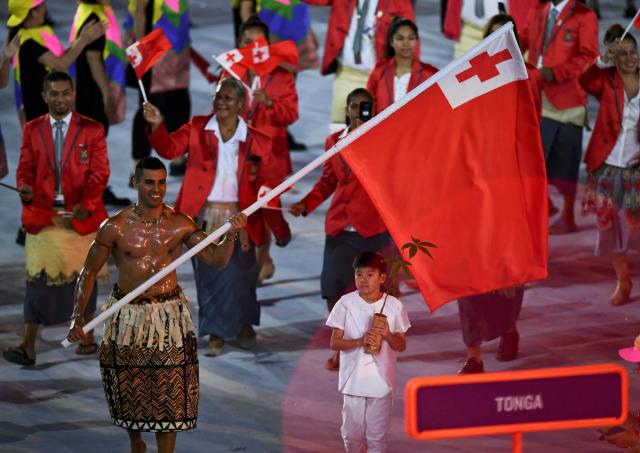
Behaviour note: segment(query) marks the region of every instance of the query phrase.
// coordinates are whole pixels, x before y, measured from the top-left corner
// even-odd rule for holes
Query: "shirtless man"
[[[110,414],[114,424],[128,430],[132,452],[143,452],[147,449],[140,431],[155,432],[159,453],[173,452],[177,432],[195,428],[198,406],[198,362],[195,335],[187,301],[178,283],[175,270],[106,321],[100,356],[100,368]],[[133,183],[138,192],[138,202],[105,221],[101,226],[91,247],[77,282],[73,315],[68,340],[80,341],[85,335],[82,331],[84,310],[95,283],[97,273],[111,253],[118,269],[118,278],[107,305],[111,305],[180,256],[183,246],[193,247],[207,236],[191,219],[163,204],[166,188],[166,168],[159,159],[151,157],[141,160],[136,167]],[[205,248],[197,256],[209,265],[223,268],[233,253],[233,244],[239,230],[246,226],[247,216],[239,214],[229,219],[232,227],[222,240]]]

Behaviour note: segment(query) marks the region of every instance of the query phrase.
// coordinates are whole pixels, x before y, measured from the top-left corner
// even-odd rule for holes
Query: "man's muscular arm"
[[[79,341],[87,335],[82,330],[84,323],[84,313],[90,296],[93,290],[98,272],[106,262],[110,253],[115,244],[117,228],[110,219],[104,222],[97,234],[95,239],[92,243],[86,259],[77,281],[74,296],[74,307],[70,329],[67,339],[72,342]]]
[[[238,231],[246,227],[247,223],[247,217],[243,214],[237,214],[228,219],[232,226],[230,229],[218,244],[211,244],[196,255],[198,258],[210,266],[220,269],[224,268],[231,258],[233,251],[233,247]],[[192,248],[207,237],[206,233],[198,228],[192,220],[185,216],[185,217],[191,224],[192,228],[184,237],[183,242],[188,248]]]

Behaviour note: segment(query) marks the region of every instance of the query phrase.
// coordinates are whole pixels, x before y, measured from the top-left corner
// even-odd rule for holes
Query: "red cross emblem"
[[[508,49],[503,49],[502,51],[490,56],[486,51],[479,54],[470,59],[471,68],[468,69],[456,75],[456,79],[461,83],[466,81],[475,76],[477,76],[481,82],[485,82],[499,75],[500,73],[497,68],[497,65],[513,58]]]
[[[255,60],[262,61],[264,55],[264,51],[260,49],[259,49],[254,52],[254,54]]]
[[[236,58],[236,57],[235,53],[231,52],[228,52],[226,55],[226,61],[229,62],[235,62]]]

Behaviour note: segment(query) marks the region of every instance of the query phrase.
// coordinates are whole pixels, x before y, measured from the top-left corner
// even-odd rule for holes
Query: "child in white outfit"
[[[356,291],[342,296],[329,315],[326,325],[332,327],[331,348],[340,352],[339,390],[343,395],[343,421],[341,432],[347,452],[360,452],[367,448],[368,453],[386,452],[386,435],[390,425],[397,353],[406,349],[405,333],[410,326],[407,313],[401,302],[395,297],[382,293],[381,286],[386,276],[386,265],[382,255],[368,251],[355,258],[354,263]],[[373,315],[382,311],[388,321],[382,326],[372,327]],[[379,354],[373,355],[365,352],[365,345],[374,346],[381,335],[382,341]]]

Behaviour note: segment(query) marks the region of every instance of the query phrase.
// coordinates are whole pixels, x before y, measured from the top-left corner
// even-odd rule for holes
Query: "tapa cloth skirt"
[[[125,429],[154,432],[176,432],[196,428],[199,397],[199,370],[195,332],[186,297],[179,286],[172,292],[151,297],[141,296],[124,307],[114,316],[107,319],[100,353],[100,370],[110,414],[114,424]],[[116,287],[107,303],[107,308],[124,296]]]

